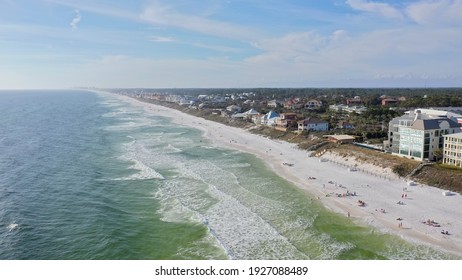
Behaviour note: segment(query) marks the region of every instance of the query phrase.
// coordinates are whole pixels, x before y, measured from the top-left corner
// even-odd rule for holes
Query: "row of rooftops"
[[[258,112],[254,109],[253,108],[243,113],[237,113],[233,115],[232,116],[236,118],[249,117],[254,117],[258,116],[266,120],[270,119],[277,118],[284,120],[291,120],[296,121],[298,122],[296,123],[305,125],[312,124],[318,124],[327,123],[329,122],[316,118],[308,118],[301,120],[297,121],[299,115],[296,113],[285,113],[279,114],[275,111],[271,111],[263,115]]]

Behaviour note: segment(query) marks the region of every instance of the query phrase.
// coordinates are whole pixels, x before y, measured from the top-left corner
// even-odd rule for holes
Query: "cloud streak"
[[[76,29],[78,28],[78,24],[79,24],[82,18],[79,10],[75,9],[74,12],[75,12],[75,16],[70,23],[70,26],[73,28],[71,29]]]
[[[442,0],[434,1],[424,0],[411,4],[406,8],[406,12],[407,16],[415,22],[424,25],[439,25],[462,26],[462,0]]]
[[[152,42],[167,43],[171,42],[175,42],[175,41],[172,37],[156,36],[152,36],[148,39]]]
[[[376,15],[390,19],[410,20],[410,21],[418,24],[427,26],[434,25],[458,26],[462,25],[462,0],[422,0],[409,3],[402,3],[400,7],[390,5],[392,4],[363,0],[346,0],[345,3],[353,9],[359,11]]]
[[[210,19],[206,17],[183,13],[176,11],[172,8],[158,3],[154,3],[141,13],[139,18],[144,21],[153,24],[173,27],[223,38],[250,40],[258,36],[258,32],[253,32],[250,27],[240,26],[235,24],[217,20]]]
[[[364,0],[347,0],[346,3],[351,7],[354,9],[361,11],[373,13],[378,14],[387,18],[398,19],[403,19],[404,17],[403,13],[398,9],[386,3],[373,2]]]

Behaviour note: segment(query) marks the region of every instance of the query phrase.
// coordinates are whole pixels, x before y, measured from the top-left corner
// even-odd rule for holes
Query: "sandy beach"
[[[265,137],[253,134],[242,129],[228,126],[196,117],[168,108],[138,101],[128,97],[120,97],[152,113],[171,118],[176,124],[200,129],[206,138],[216,146],[234,149],[253,154],[262,160],[277,174],[318,199],[326,208],[350,218],[356,223],[373,227],[382,232],[401,236],[405,240],[431,246],[462,257],[462,199],[459,194],[443,195],[444,190],[429,186],[417,184],[412,186],[388,170],[369,164],[355,162],[353,158],[344,158],[328,152],[319,157],[311,157],[309,152],[298,149],[294,144],[269,139]]]

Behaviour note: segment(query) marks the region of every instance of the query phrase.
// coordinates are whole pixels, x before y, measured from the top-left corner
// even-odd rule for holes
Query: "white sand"
[[[451,196],[443,196],[441,189],[423,185],[409,186],[390,171],[368,164],[356,163],[361,171],[349,171],[347,166],[354,166],[354,158],[342,158],[330,153],[323,154],[322,159],[336,160],[337,164],[330,161],[321,162],[318,157],[309,157],[309,153],[299,149],[294,145],[286,142],[272,140],[243,130],[189,115],[179,111],[151,104],[140,102],[134,99],[123,97],[127,100],[156,114],[169,117],[178,124],[199,129],[204,132],[204,136],[217,146],[235,149],[253,154],[263,160],[277,174],[318,198],[329,209],[347,216],[349,211],[350,218],[360,224],[366,224],[374,227],[383,232],[399,235],[409,241],[432,246],[462,256],[462,198],[458,193]],[[356,192],[356,196],[338,197],[334,194],[343,194],[347,192],[352,193]],[[422,224],[429,219],[435,221],[440,227]],[[363,207],[358,206],[357,200],[362,200],[367,204]],[[441,235],[441,230],[449,231],[449,235]],[[285,165],[282,163],[290,163],[294,166]],[[396,203],[402,200],[403,206]],[[401,228],[398,223],[403,223]],[[384,214],[381,209],[385,210]]]

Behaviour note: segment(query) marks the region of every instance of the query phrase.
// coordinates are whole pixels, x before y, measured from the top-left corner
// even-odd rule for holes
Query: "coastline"
[[[387,170],[372,165],[364,164],[359,169],[368,171],[350,171],[347,166],[355,165],[352,158],[343,158],[333,154],[327,153],[320,158],[309,156],[309,152],[298,149],[295,145],[282,141],[272,140],[262,136],[251,133],[242,129],[203,119],[169,108],[136,100],[132,98],[118,95],[131,103],[153,113],[170,118],[177,124],[198,129],[203,132],[204,137],[219,147],[224,147],[252,154],[264,161],[269,168],[278,175],[318,199],[323,206],[332,211],[349,217],[355,222],[361,225],[368,225],[382,232],[397,235],[408,241],[425,245],[462,257],[462,224],[459,217],[462,212],[462,197],[458,194],[443,197],[441,189],[423,185],[409,186],[401,179]],[[427,219],[437,222],[432,225],[423,224]],[[358,199],[367,203],[362,207],[358,206]],[[448,231],[449,235],[441,234],[441,230]]]

